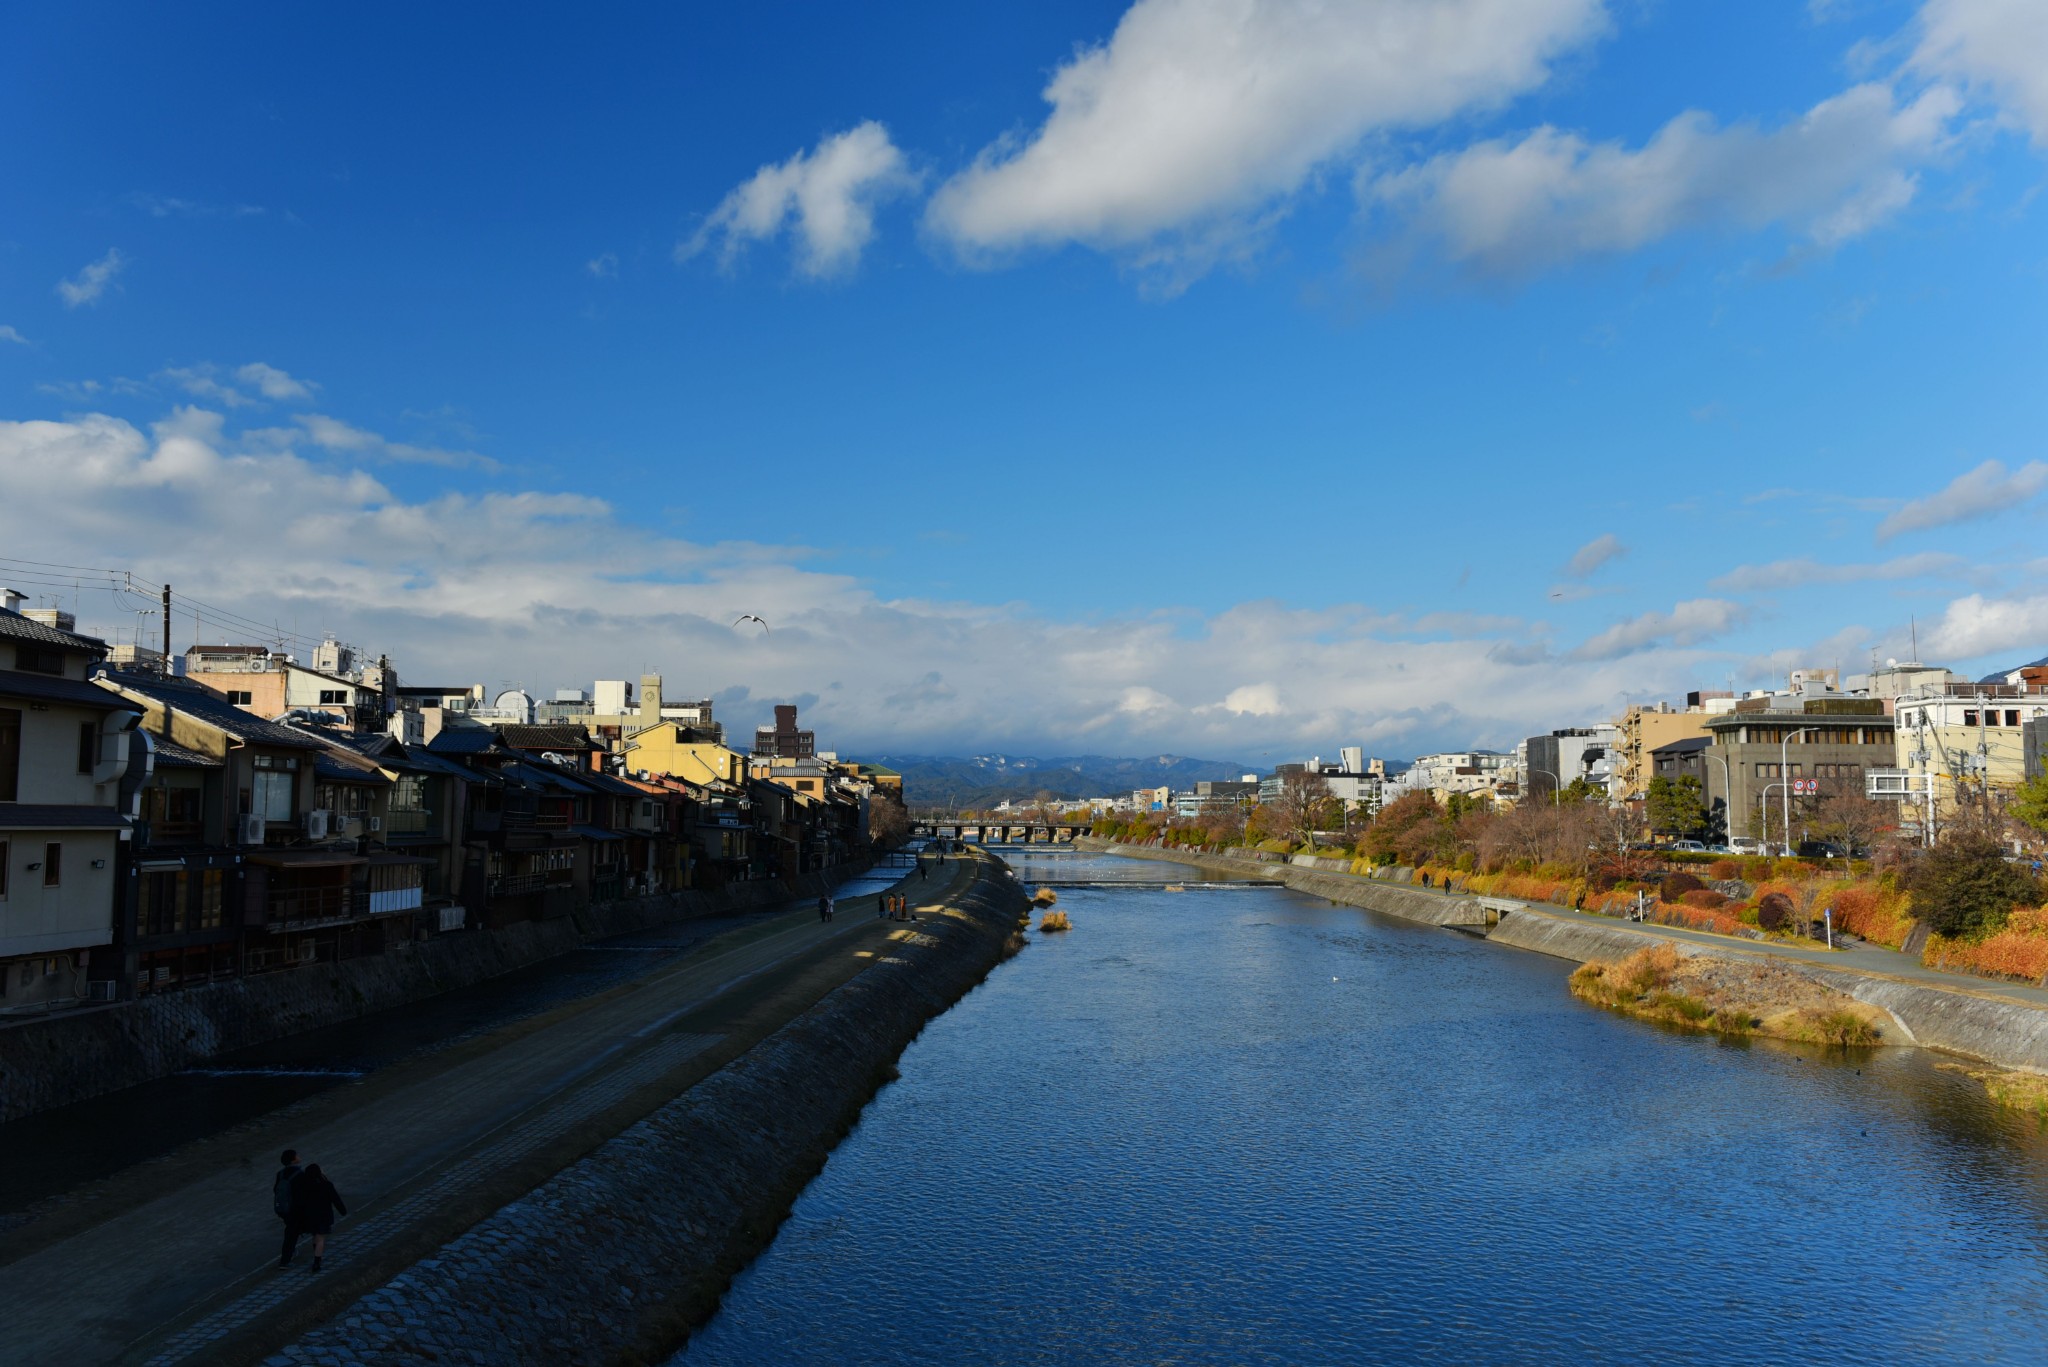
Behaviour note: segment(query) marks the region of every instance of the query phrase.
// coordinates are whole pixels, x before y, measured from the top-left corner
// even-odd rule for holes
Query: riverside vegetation
[[[2048,982],[2048,898],[2034,869],[2009,857],[2013,843],[2037,844],[2048,829],[2048,780],[2025,786],[2004,809],[1970,808],[1952,817],[1932,850],[1904,844],[1876,823],[1892,808],[1851,795],[1827,800],[1804,818],[1814,831],[1848,836],[1872,848],[1869,859],[1732,858],[1645,849],[1661,805],[1611,807],[1599,797],[1566,789],[1555,803],[1532,802],[1504,810],[1458,794],[1440,804],[1427,793],[1406,793],[1367,822],[1302,782],[1275,803],[1189,821],[1153,814],[1096,822],[1096,834],[1114,840],[1202,850],[1314,855],[1347,861],[1353,874],[1400,878],[1458,891],[1558,905],[1597,914],[1623,916],[1743,939],[1823,943],[1827,929],[1915,955],[1929,967],[2034,984]]]
[[[1670,944],[1656,944],[1616,961],[1587,961],[1568,980],[1573,995],[1590,1003],[1678,1028],[1713,1032],[1725,1036],[1755,1036],[1829,1045],[1874,1045],[1884,1042],[1883,1013],[1776,961],[1747,963],[1681,953]]]

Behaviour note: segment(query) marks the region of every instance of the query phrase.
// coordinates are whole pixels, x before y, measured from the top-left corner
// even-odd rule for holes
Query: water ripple
[[[1848,1054],[1675,1035],[1581,1006],[1564,992],[1565,964],[1285,892],[1076,889],[1061,896],[1075,931],[1039,941],[925,1031],[762,1257],[677,1362],[683,1364],[1585,1362],[2038,1361],[2048,1282],[2048,1149],[2032,1125],[1994,1111],[1973,1085],[1912,1050]]]

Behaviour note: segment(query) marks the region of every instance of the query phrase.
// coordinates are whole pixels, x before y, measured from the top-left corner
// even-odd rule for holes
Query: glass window
[[[16,668],[22,671],[61,676],[64,672],[65,656],[62,650],[46,646],[18,645],[15,652]]]
[[[260,769],[253,775],[252,812],[268,821],[290,822],[295,816],[294,790],[296,778],[290,774]]]
[[[7,841],[0,840],[0,901],[4,901],[7,895],[9,868],[9,845]]]
[[[83,775],[91,775],[96,767],[98,729],[97,724],[93,722],[80,723],[77,762],[77,772]]]
[[[48,887],[57,887],[61,885],[62,844],[53,842],[46,844],[43,865],[43,886]]]
[[[219,869],[206,869],[201,874],[197,927],[203,930],[219,929],[222,921],[224,871]]]
[[[17,801],[21,737],[21,712],[13,709],[0,709],[0,801]]]

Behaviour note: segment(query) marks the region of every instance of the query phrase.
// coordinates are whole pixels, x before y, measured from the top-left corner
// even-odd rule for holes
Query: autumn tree
[[[1860,792],[1845,789],[1822,798],[1807,819],[1806,826],[1809,834],[1819,839],[1842,845],[1849,854],[1858,855],[1875,847],[1882,835],[1898,825],[1898,808],[1896,804],[1870,798]]]
[[[1273,802],[1261,805],[1270,809],[1270,823],[1278,836],[1313,847],[1315,834],[1321,821],[1328,816],[1332,798],[1328,782],[1320,775],[1301,770],[1290,770],[1280,776],[1279,791]]]

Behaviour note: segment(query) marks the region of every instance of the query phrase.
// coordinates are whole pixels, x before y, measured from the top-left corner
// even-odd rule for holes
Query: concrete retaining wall
[[[0,1122],[170,1075],[214,1056],[424,999],[569,952],[586,941],[695,917],[814,896],[850,873],[844,869],[794,879],[736,883],[716,892],[693,892],[610,903],[553,921],[521,923],[494,931],[472,930],[397,945],[378,955],[332,964],[317,964],[0,1026]]]
[[[924,917],[915,936],[731,1064],[270,1359],[272,1363],[347,1364],[428,1361],[482,1364],[583,1364],[660,1361],[712,1313],[732,1275],[766,1246],[796,1198],[927,1020],[945,1010],[1019,945],[1029,903],[998,863],[991,860],[946,918]]]

